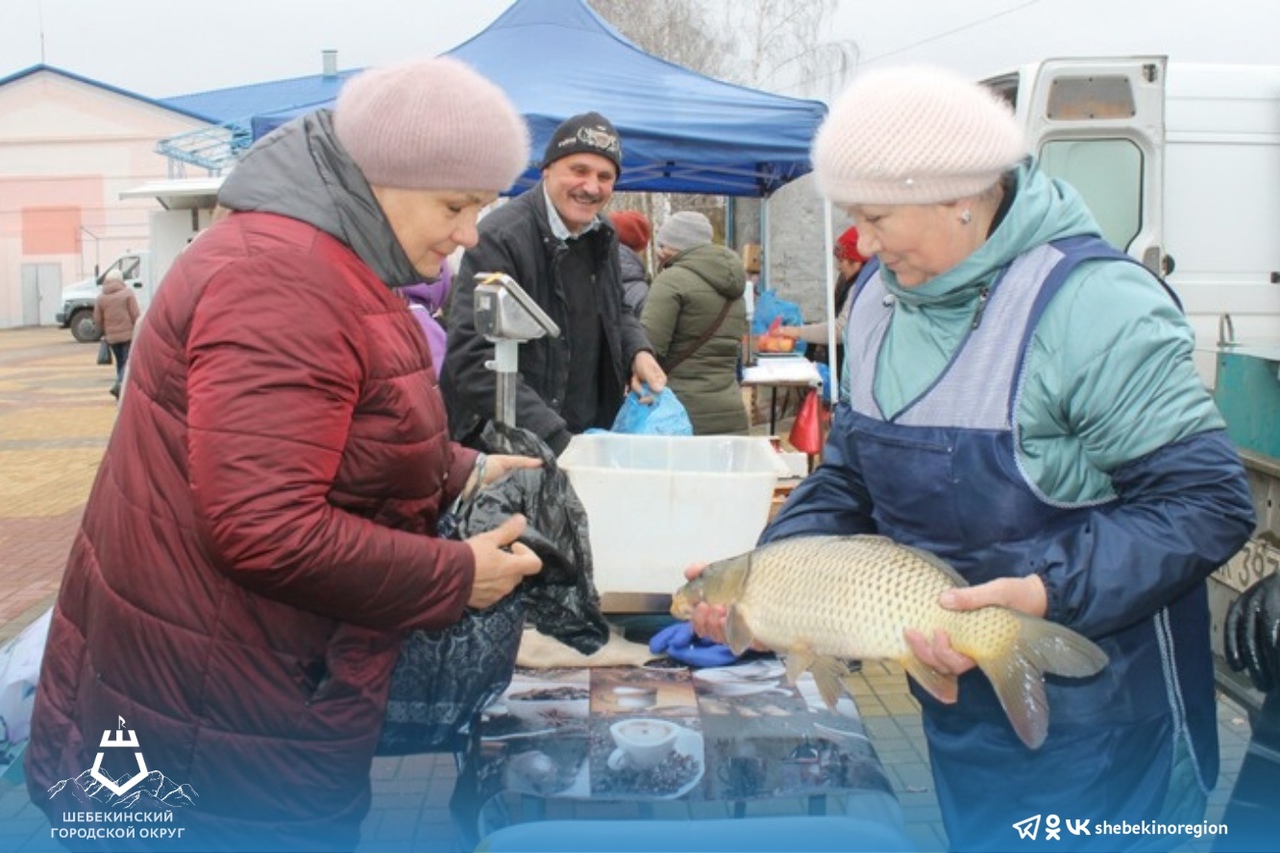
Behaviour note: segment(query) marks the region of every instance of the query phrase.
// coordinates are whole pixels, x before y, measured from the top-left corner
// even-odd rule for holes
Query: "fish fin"
[[[1044,683],[1044,673],[1051,673],[1071,677],[1089,677],[1100,671],[1109,662],[1106,653],[1090,640],[1064,626],[1024,614],[1014,612],[1019,624],[1019,636],[1007,653],[996,657],[974,658],[989,680],[1016,733],[1026,746],[1032,749],[1039,749],[1047,735],[1049,710]]]
[[[787,684],[794,685],[800,676],[810,668],[816,658],[815,653],[809,648],[805,646],[797,646],[788,651],[785,659]]]
[[[897,662],[929,693],[939,701],[948,704],[954,704],[958,698],[958,682],[955,676],[941,674],[927,666],[913,654],[909,653],[905,657],[899,658]]]
[[[836,658],[825,656],[815,656],[809,666],[822,699],[828,708],[834,710],[842,689],[842,679],[850,675],[847,665]]]
[[[726,637],[727,643],[735,655],[742,655],[751,645],[754,639],[753,634],[747,624],[741,607],[734,605],[728,608],[726,626]]]

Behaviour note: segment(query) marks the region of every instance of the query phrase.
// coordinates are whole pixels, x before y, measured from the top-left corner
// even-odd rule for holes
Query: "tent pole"
[[[828,319],[828,363],[830,380],[826,392],[828,402],[833,406],[837,401],[840,382],[839,366],[837,362],[837,341],[843,337],[844,330],[836,328],[837,322],[833,285],[836,274],[834,252],[832,203],[825,198],[823,202],[826,281],[826,312]]]
[[[771,239],[769,224],[769,207],[770,195],[762,196],[762,201],[760,209],[760,226],[762,253],[760,275],[760,288],[761,293],[771,288],[769,269],[772,260]]]

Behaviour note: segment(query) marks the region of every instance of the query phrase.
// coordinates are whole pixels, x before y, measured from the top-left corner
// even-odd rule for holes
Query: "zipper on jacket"
[[[990,289],[989,285],[981,288],[978,299],[978,304],[975,310],[971,325],[971,330],[975,330],[979,328],[988,300]]]

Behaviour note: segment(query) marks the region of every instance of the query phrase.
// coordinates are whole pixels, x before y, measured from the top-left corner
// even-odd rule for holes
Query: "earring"
[[[972,214],[970,209],[965,208],[961,213],[959,217],[960,223],[967,225],[972,221]]]

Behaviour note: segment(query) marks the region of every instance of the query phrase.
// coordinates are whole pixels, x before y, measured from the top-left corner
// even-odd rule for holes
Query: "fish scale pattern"
[[[1014,642],[1020,630],[1015,616],[997,608],[967,613],[946,611],[935,603],[943,591],[957,584],[943,572],[915,553],[883,537],[859,536],[851,537],[801,537],[770,544],[753,553],[749,580],[739,605],[754,636],[767,646],[784,652],[796,645],[806,645],[819,654],[845,658],[901,659],[909,653],[901,632],[909,626],[930,635],[936,627],[948,632],[957,648],[973,651],[972,657],[1002,653]]]

